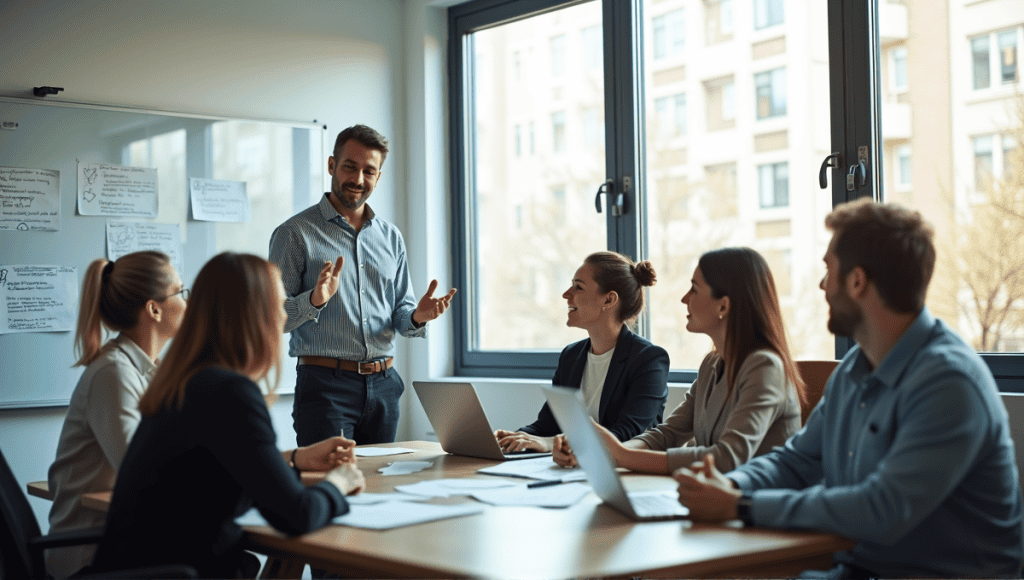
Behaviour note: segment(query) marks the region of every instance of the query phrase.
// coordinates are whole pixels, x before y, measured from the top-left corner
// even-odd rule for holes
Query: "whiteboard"
[[[187,288],[207,259],[222,251],[238,251],[267,256],[270,235],[274,228],[290,216],[316,202],[328,186],[325,169],[326,127],[310,123],[225,118],[37,100],[0,97],[0,166],[59,171],[60,231],[0,231],[0,264],[31,264],[76,267],[79,285],[90,261],[107,256],[106,225],[109,220],[178,225],[181,234],[183,266],[180,275]],[[0,334],[0,408],[66,406],[83,368],[70,366],[75,362],[72,331]],[[100,163],[157,169],[159,206],[156,218],[79,215],[76,208],[79,163]],[[192,219],[188,190],[190,177],[244,182],[251,210],[251,221],[242,223],[199,221]],[[279,392],[288,393],[294,389],[295,361],[284,354]],[[282,337],[282,350],[287,351],[287,337]]]

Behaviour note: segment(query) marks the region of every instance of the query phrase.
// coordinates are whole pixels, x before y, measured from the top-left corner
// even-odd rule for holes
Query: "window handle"
[[[868,161],[868,146],[860,146],[858,149],[858,163],[849,167],[846,186],[846,191],[854,191],[858,188],[867,184]]]
[[[841,160],[842,156],[840,152],[835,152],[823,159],[819,172],[819,184],[821,189],[825,189],[828,187],[827,180],[827,175],[826,171],[829,166],[835,168],[840,166],[842,162]]]
[[[614,180],[609,179],[600,186],[597,191],[595,198],[595,206],[597,213],[602,213],[601,200],[601,195],[605,193],[610,194],[614,192]]]
[[[602,212],[600,198],[602,194],[608,194],[609,200],[610,210],[613,216],[618,217],[624,215],[627,211],[627,203],[625,193],[630,191],[631,187],[631,177],[623,177],[623,192],[615,193],[615,189],[614,180],[609,179],[600,186],[595,197],[595,207],[598,213]]]

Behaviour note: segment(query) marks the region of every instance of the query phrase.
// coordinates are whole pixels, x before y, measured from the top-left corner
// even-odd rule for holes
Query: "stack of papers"
[[[580,468],[563,468],[559,466],[549,457],[539,457],[541,458],[506,461],[494,466],[479,469],[477,472],[482,474],[507,476],[545,480],[557,480],[565,482],[586,480],[586,473]]]
[[[415,452],[414,449],[399,447],[355,447],[355,455],[358,457],[373,457],[395,455]]]
[[[471,495],[474,491],[515,486],[517,483],[501,480],[475,479],[467,479],[443,479],[422,481],[412,484],[395,486],[395,491],[422,497],[449,497],[453,495]]]

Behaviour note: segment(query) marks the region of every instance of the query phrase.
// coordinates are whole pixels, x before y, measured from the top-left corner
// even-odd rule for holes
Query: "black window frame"
[[[863,197],[882,199],[881,77],[879,64],[882,54],[877,23],[878,0],[827,0],[831,134],[832,150],[840,155],[838,165],[830,174],[827,190],[820,193],[831,196],[832,206]],[[643,51],[631,49],[643,38],[641,0],[592,0],[601,2],[604,46],[606,172],[619,192],[626,177],[634,184],[627,196],[628,214],[617,217],[606,211],[608,247],[635,258],[645,253],[645,233],[640,227],[644,184],[637,174],[645,156],[644,139],[638,137],[638,128],[643,127],[643,87],[635,71],[640,70]],[[474,97],[465,90],[472,80],[464,55],[471,42],[471,33],[515,20],[582,3],[578,0],[477,0],[448,8],[449,129],[452,200],[453,273],[455,285],[471,296],[473,290],[467,265],[474,257],[465,235],[473,226],[473,199],[465,194],[472,177],[466,156],[473,144],[466,131]],[[469,348],[475,318],[469,314],[474,300],[462,299],[453,303],[454,374],[461,376],[550,379],[557,363],[558,351],[474,351]],[[981,353],[1003,391],[1024,392],[1024,353]],[[860,147],[867,147],[867,182],[847,191],[845,176]],[[671,382],[690,382],[696,378],[696,369],[673,369],[668,377]],[[850,338],[835,337],[835,358],[842,358],[853,344]],[[638,332],[647,333],[647,321],[641,316]],[[534,130],[530,126],[530,151],[533,155]],[[623,143],[634,144],[628,151],[616,145]]]

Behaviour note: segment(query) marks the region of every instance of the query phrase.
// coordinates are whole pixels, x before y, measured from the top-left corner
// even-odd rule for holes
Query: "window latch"
[[[827,182],[827,167],[838,168],[842,163],[842,155],[838,152],[834,152],[825,158],[820,166],[819,175],[819,184],[821,189],[826,189],[828,185]]]
[[[626,199],[625,193],[631,190],[631,177],[623,177],[623,192],[615,193],[615,185],[614,180],[610,179],[603,183],[598,189],[595,198],[595,208],[598,213],[602,213],[601,202],[601,194],[607,194],[609,199],[610,210],[613,216],[618,217],[623,215],[627,212]]]
[[[867,184],[868,161],[868,146],[860,146],[857,151],[858,153],[858,163],[849,167],[846,186],[846,191],[854,191],[858,188]]]

